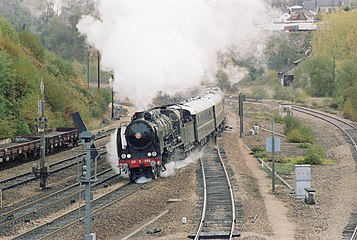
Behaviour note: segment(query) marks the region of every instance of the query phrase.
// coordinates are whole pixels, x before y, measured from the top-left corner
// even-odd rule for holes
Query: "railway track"
[[[202,199],[201,205],[202,209],[201,218],[198,225],[197,231],[189,236],[194,239],[231,239],[234,237],[239,237],[240,233],[235,231],[236,219],[236,205],[230,180],[225,166],[221,156],[220,150],[216,148],[216,152],[210,152],[202,159],[200,159],[199,182],[203,190],[201,191]]]
[[[0,181],[0,188],[2,191],[17,187],[32,181],[36,180],[38,178],[30,171],[29,171]],[[77,164],[77,158],[78,158],[85,155],[85,153],[83,153],[76,156],[75,156],[60,160],[56,162],[49,165],[49,173],[50,175],[61,171],[65,169],[73,166]],[[110,136],[111,133],[117,129],[115,128],[110,128],[110,129],[100,132],[97,133],[95,139],[96,141],[106,137]],[[102,155],[106,154],[105,146],[103,146],[98,148],[98,150],[103,150],[99,152]]]
[[[63,209],[68,206],[78,201],[79,196],[80,192],[80,183],[76,183],[72,185],[46,196],[27,203],[26,204],[20,203],[14,208],[0,215],[0,236],[4,236],[7,233],[12,231],[16,227],[25,223],[28,223],[41,218],[47,216],[52,213]],[[115,181],[119,178],[119,175],[114,173],[110,168],[104,171],[99,173],[98,176],[100,179],[92,184],[93,189],[97,189],[101,187],[105,184],[109,184]]]
[[[83,220],[83,216],[79,213],[84,213],[84,205],[83,205],[74,209],[69,212],[55,218],[48,222],[31,229],[13,238],[14,239],[51,239],[55,235],[79,222]],[[92,216],[98,212],[111,205],[124,199],[130,195],[141,189],[145,186],[149,185],[150,183],[138,185],[139,184],[133,184],[127,183],[122,186],[108,192],[100,197],[97,198],[91,201],[92,211]]]
[[[0,181],[0,189],[4,191],[5,190],[11,189],[22,185],[27,183],[39,179],[30,171],[25,173],[14,176]],[[49,165],[49,175],[55,174],[56,173],[73,166],[77,164],[78,163],[77,158],[81,158],[80,157],[85,155],[85,153],[75,156],[64,159],[58,161]],[[107,153],[106,150],[102,150],[99,154],[103,155]],[[102,147],[98,149],[103,149],[106,147]]]
[[[293,111],[295,111],[310,115],[320,119],[329,123],[333,125],[342,131],[348,138],[353,147],[354,150],[352,154],[354,159],[357,165],[357,127],[352,122],[334,115],[310,109],[303,107],[293,106]],[[349,224],[345,228],[343,232],[343,239],[353,240],[357,240],[357,209],[351,213]]]

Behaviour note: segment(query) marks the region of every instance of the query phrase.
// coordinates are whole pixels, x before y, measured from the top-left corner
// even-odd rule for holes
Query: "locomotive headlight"
[[[152,153],[151,155],[151,152],[148,152],[147,155],[149,157],[151,157]]]
[[[124,159],[126,158],[126,154],[121,154],[121,158]]]
[[[128,159],[131,158],[131,154],[127,154],[127,157]]]
[[[82,173],[82,176],[85,177],[87,173],[88,172],[84,170]]]
[[[157,156],[157,152],[155,151],[153,151],[152,154],[153,157],[156,157]]]
[[[156,166],[156,162],[155,161],[151,161],[150,164],[151,167],[155,167]]]

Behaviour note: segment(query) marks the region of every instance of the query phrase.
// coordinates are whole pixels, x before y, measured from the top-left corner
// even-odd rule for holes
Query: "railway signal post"
[[[40,180],[40,187],[44,190],[46,189],[48,172],[47,165],[46,167],[45,160],[46,148],[45,131],[48,126],[48,120],[44,113],[44,85],[43,80],[41,80],[40,87],[41,92],[42,100],[39,100],[38,107],[38,113],[42,115],[40,117],[39,119],[35,118],[36,125],[35,125],[38,131],[38,132],[42,132],[41,142],[40,163],[40,170],[36,167],[33,168],[33,171],[36,176],[40,175],[39,176]]]
[[[88,131],[83,131],[85,132],[81,132],[79,136],[82,141],[82,143],[85,148],[86,155],[84,159],[83,160],[81,175],[79,179],[81,183],[85,185],[85,234],[84,239],[87,240],[95,240],[96,238],[95,233],[91,233],[91,201],[93,198],[91,192],[91,152],[94,139],[94,136],[92,132]]]

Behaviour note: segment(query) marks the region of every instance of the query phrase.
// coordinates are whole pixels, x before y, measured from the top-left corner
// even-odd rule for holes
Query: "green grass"
[[[294,171],[294,165],[292,164],[287,164],[275,163],[275,172],[278,174],[282,174],[293,173]],[[263,168],[263,172],[264,171],[268,173],[272,172],[265,166]],[[269,165],[271,168],[271,163]]]

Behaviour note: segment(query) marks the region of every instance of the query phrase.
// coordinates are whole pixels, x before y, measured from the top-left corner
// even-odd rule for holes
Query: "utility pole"
[[[272,191],[274,194],[275,190],[275,121],[273,116],[272,121]]]
[[[89,53],[90,49],[88,49],[87,54],[87,84],[89,89],[90,77],[90,51]]]
[[[36,125],[35,125],[38,131],[38,132],[42,132],[41,140],[40,163],[40,170],[36,165],[32,167],[32,171],[37,177],[39,174],[40,182],[40,187],[44,190],[46,189],[46,185],[47,177],[48,173],[46,164],[45,163],[46,146],[45,133],[46,128],[47,130],[48,124],[48,120],[44,113],[44,85],[43,80],[41,80],[40,87],[42,99],[38,104],[38,112],[42,114],[41,115],[39,119],[35,118]]]
[[[113,91],[114,87],[114,75],[112,72],[110,80],[111,90],[111,98],[112,96],[111,103],[111,119],[114,120],[114,89]]]
[[[239,109],[240,125],[240,139],[243,135],[243,114],[244,116],[243,111],[243,102],[245,99],[245,94],[244,96],[241,92],[239,95],[239,99],[237,100],[239,100],[238,105],[239,105]]]
[[[272,152],[272,191],[274,194],[275,190],[275,175],[276,177],[275,168],[275,152],[279,152],[280,150],[281,143],[280,138],[275,136],[275,120],[273,116],[272,118],[272,137],[270,138],[271,137],[266,138],[266,151],[268,152]]]
[[[100,53],[98,49],[97,52],[97,69],[98,83],[98,91],[100,88]]]

